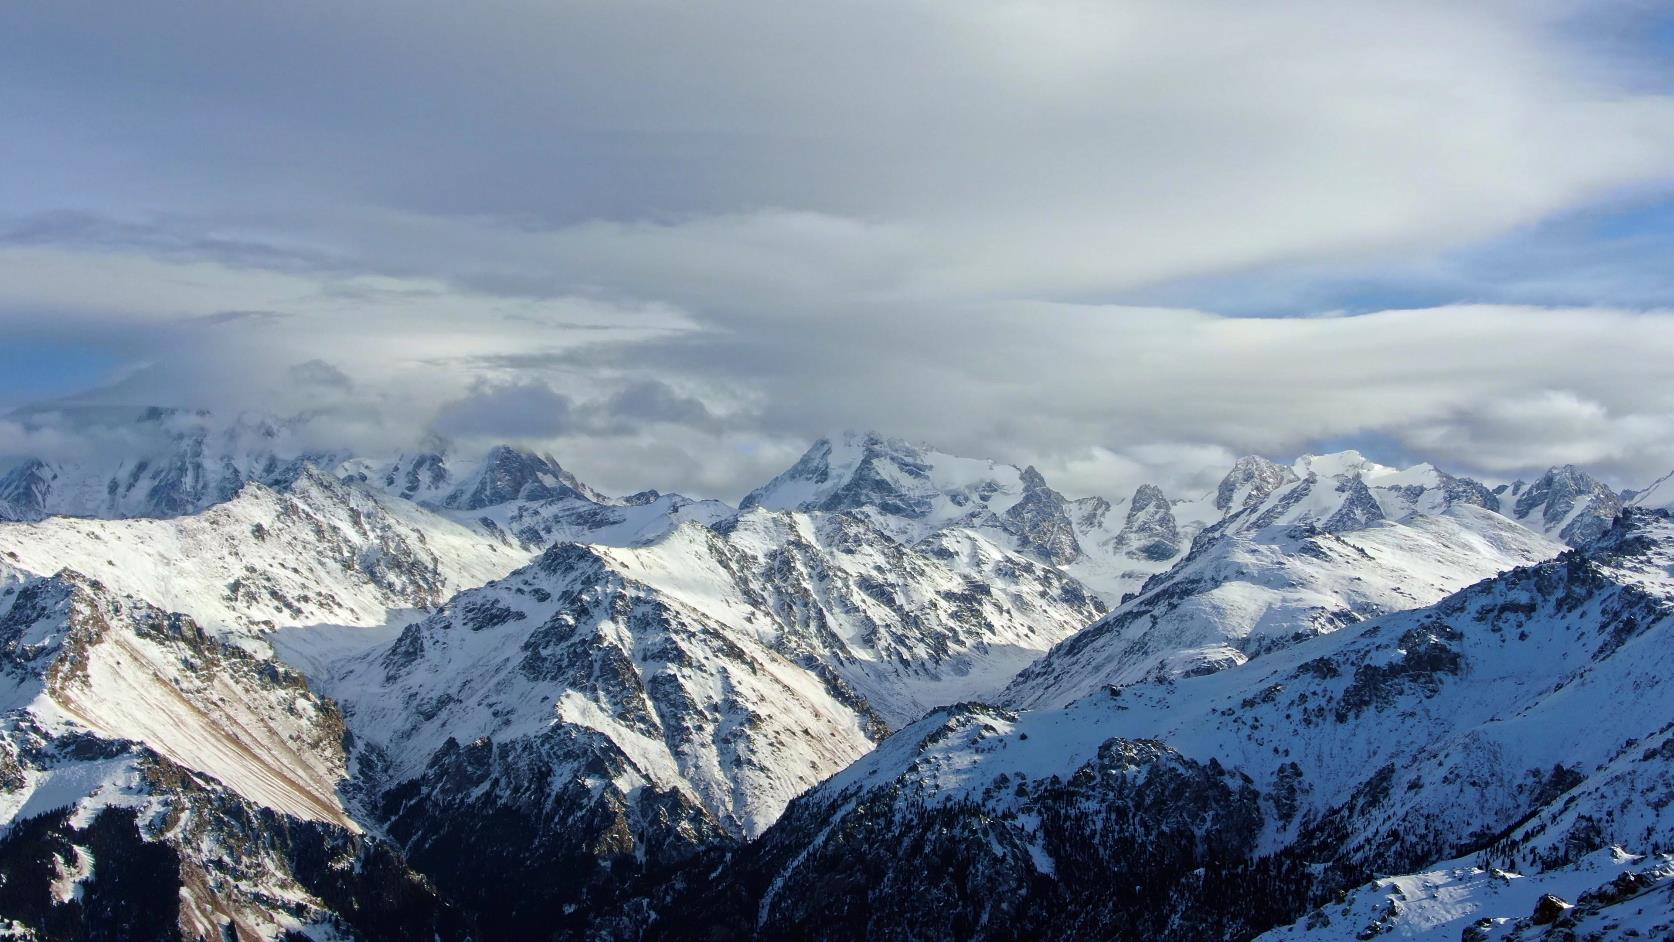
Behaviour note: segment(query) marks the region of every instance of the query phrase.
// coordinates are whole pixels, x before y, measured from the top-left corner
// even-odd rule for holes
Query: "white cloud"
[[[0,12],[0,125],[17,151],[0,206],[0,316],[9,328],[103,343],[140,365],[104,398],[237,408],[323,409],[319,435],[392,448],[437,428],[545,438],[605,487],[669,485],[735,497],[816,433],[869,425],[969,452],[1038,463],[1071,490],[1123,491],[1153,476],[1179,489],[1204,486],[1202,467],[1244,450],[1285,455],[1316,442],[1372,435],[1462,469],[1512,473],[1559,460],[1583,460],[1629,484],[1669,468],[1671,314],[1611,310],[1601,285],[1598,310],[1462,305],[1360,316],[1236,320],[1197,310],[1082,304],[1165,282],[1280,269],[1323,280],[1341,272],[1421,270],[1454,250],[1599,201],[1664,192],[1674,177],[1674,99],[1643,63],[1593,39],[1593,20],[1634,16],[1634,4],[1388,2],[1207,3],[998,0],[694,5],[623,3],[197,5],[162,22],[135,6],[92,20],[49,6]],[[345,380],[297,384],[293,366],[322,359]],[[506,406],[505,427],[481,419],[494,402]]]

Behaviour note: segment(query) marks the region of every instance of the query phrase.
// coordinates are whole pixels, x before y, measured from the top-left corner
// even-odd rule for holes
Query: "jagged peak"
[[[1295,481],[1301,477],[1294,470],[1257,455],[1248,455],[1238,459],[1217,488],[1215,506],[1224,514],[1232,513],[1261,501],[1278,488]]]
[[[1146,483],[1137,487],[1130,501],[1130,516],[1136,511],[1143,510],[1154,505],[1168,506],[1169,502],[1165,494],[1160,487],[1154,484]]]
[[[1030,490],[1041,489],[1048,489],[1047,483],[1043,475],[1031,464],[1022,469],[1020,478],[1025,488]]]

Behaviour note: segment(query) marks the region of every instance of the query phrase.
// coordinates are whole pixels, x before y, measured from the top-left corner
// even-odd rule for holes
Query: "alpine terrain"
[[[657,492],[601,494],[548,455],[507,444],[472,453],[439,439],[395,456],[309,451],[287,420],[154,410],[83,420],[135,423],[134,451],[69,461],[18,460],[0,474],[0,934],[20,939],[1153,939],[1544,938],[1655,938],[1670,931],[1674,893],[1674,530],[1667,479],[1625,495],[1566,465],[1527,482],[1488,485],[1426,465],[1385,467],[1355,452],[1235,461],[1206,492],[1066,496],[1038,471],[860,432],[823,439],[737,506]]]

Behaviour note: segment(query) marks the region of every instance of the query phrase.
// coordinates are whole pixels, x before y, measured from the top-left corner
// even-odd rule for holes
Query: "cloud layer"
[[[1643,279],[1617,272],[1576,305],[1574,283],[1544,298],[1525,285],[1511,305],[1457,259],[1550,219],[1591,207],[1660,199],[1674,179],[1674,105],[1654,55],[1621,39],[1645,13],[1636,3],[1181,3],[993,0],[693,5],[629,3],[191,5],[164,18],[140,3],[100,12],[25,4],[0,13],[1,118],[21,169],[0,187],[0,314],[13,336],[76,344],[125,364],[95,399],[313,413],[321,436],[358,448],[406,448],[427,434],[542,442],[608,489],[673,486],[732,498],[787,462],[814,434],[864,425],[1043,467],[1076,492],[1119,491],[1151,477],[1187,489],[1210,459],[1362,440],[1461,469],[1505,476],[1576,460],[1630,485],[1674,468],[1674,314],[1611,307],[1613,283],[1643,305]],[[1346,316],[1312,309],[1319,284],[1375,274],[1387,285],[1445,268],[1443,306]],[[1196,296],[1237,303],[1244,289],[1289,316],[1245,320],[1180,305]]]

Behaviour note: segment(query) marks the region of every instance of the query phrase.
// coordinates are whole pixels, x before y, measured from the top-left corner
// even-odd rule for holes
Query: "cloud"
[[[665,382],[655,379],[639,379],[631,382],[598,404],[594,412],[594,422],[602,429],[621,431],[650,424],[672,424],[702,431],[720,431],[726,424],[699,399],[679,394]]]
[[[555,438],[571,430],[572,403],[568,398],[557,393],[544,383],[529,381],[503,385],[479,386],[463,398],[442,404],[432,425],[436,432],[448,439],[530,440]]]
[[[339,368],[323,360],[314,359],[292,365],[286,372],[287,379],[293,385],[306,388],[312,387],[345,392],[353,389],[353,384],[349,377]]]
[[[1672,315],[1662,309],[1661,238],[1640,239],[1631,271],[1588,230],[1542,242],[1541,221],[1666,199],[1674,179],[1674,101],[1660,64],[1610,36],[1634,35],[1640,4],[1400,2],[1170,3],[1159,0],[862,0],[855,4],[486,3],[305,3],[285,7],[192,3],[165,23],[133,6],[91,20],[47,4],[0,11],[0,115],[14,172],[0,182],[0,320],[8,331],[96,341],[128,363],[121,380],[75,401],[307,413],[310,447],[409,448],[426,434],[542,441],[600,486],[678,488],[735,498],[828,430],[867,426],[1043,468],[1067,492],[1119,494],[1148,479],[1182,492],[1208,486],[1206,467],[1248,450],[1281,457],[1323,441],[1380,441],[1462,470],[1505,475],[1578,459],[1629,485],[1669,469]],[[1337,316],[1336,299],[1360,284],[1359,317]],[[1506,254],[1534,259],[1505,280]],[[1287,315],[1241,320],[1223,309]]]

